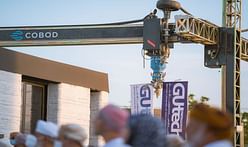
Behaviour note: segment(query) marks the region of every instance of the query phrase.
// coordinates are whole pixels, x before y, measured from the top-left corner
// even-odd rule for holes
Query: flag
[[[187,114],[187,98],[188,82],[183,82],[179,81],[181,82],[164,82],[163,85],[162,104],[162,120],[164,121],[166,128],[166,133],[169,134],[175,134],[180,136],[185,139],[185,133]]]
[[[151,84],[138,84],[134,85],[131,85],[131,114],[149,114],[153,115],[153,97],[154,93],[153,92],[153,88]]]

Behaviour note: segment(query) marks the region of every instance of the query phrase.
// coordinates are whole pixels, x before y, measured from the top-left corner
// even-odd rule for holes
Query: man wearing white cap
[[[35,134],[37,138],[37,146],[40,147],[53,147],[54,143],[54,141],[58,136],[58,129],[59,129],[57,125],[51,122],[46,122],[41,120],[40,119],[37,123],[35,131]]]
[[[68,125],[63,125],[60,127],[59,134],[59,138],[62,144],[62,147],[84,147],[84,143],[87,138],[87,135],[84,129],[78,125],[76,124],[66,124]]]

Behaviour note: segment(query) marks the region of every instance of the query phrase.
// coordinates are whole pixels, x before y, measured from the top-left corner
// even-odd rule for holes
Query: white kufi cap
[[[42,120],[39,120],[37,123],[36,127],[35,132],[39,133],[45,136],[48,136],[53,138],[57,138],[58,136],[59,127],[55,124],[51,122],[46,122]]]

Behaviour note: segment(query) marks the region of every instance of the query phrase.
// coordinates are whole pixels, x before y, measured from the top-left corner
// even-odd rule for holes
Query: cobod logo
[[[10,36],[11,38],[17,41],[21,40],[25,37],[23,37],[23,32],[21,31],[14,31],[16,32],[12,32]]]
[[[53,39],[58,37],[58,32],[25,32],[25,33],[22,31],[16,31],[10,34],[11,38],[17,41],[19,41],[25,39]]]

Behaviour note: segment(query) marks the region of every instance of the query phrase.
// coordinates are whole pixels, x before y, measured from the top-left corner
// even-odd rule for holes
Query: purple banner
[[[187,114],[187,98],[188,82],[182,81],[184,82],[179,81],[181,82],[164,82],[163,85],[162,104],[162,118],[165,124],[167,134],[175,134],[180,136],[185,139],[185,133]]]

